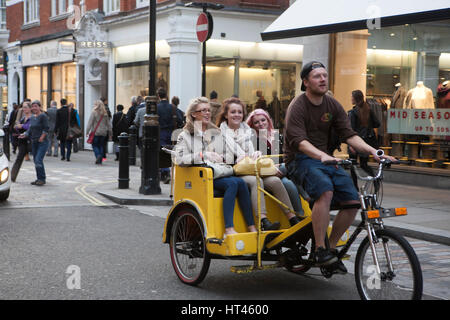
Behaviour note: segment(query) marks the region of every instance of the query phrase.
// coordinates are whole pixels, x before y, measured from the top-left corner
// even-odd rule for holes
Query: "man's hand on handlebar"
[[[337,166],[337,165],[341,159],[336,158],[325,153],[320,157],[320,161],[325,164],[333,164]]]
[[[385,159],[389,160],[391,163],[395,163],[394,164],[399,162],[399,160],[394,157],[387,155],[385,155],[383,150],[380,149],[378,150],[373,149],[376,151],[372,152],[372,156],[373,155],[375,161],[380,162],[381,159]]]

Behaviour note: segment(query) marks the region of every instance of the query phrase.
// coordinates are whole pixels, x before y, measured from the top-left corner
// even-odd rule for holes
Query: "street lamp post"
[[[146,107],[146,113],[144,117],[141,162],[141,185],[138,193],[146,195],[157,194],[161,193],[159,174],[159,155],[160,143],[159,138],[160,134],[160,130],[157,111],[157,103],[155,83],[156,59],[155,53],[156,49],[156,0],[150,0],[149,7],[149,96],[145,99]]]

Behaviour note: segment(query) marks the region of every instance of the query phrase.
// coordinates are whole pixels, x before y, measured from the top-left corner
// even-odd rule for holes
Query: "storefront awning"
[[[298,0],[283,13],[261,34],[262,40],[271,40],[347,31],[365,29],[372,29],[398,25],[440,20],[449,19],[450,15],[449,0],[350,0]]]

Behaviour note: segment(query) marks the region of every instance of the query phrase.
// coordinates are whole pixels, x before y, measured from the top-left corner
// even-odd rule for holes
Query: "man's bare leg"
[[[330,243],[330,248],[335,248],[339,240],[346,230],[350,227],[354,220],[358,211],[356,208],[352,209],[347,209],[339,211],[334,220],[331,234],[329,239]],[[358,204],[358,201],[349,201],[342,204]]]
[[[333,191],[327,191],[320,196],[318,200],[315,201],[312,211],[312,221],[313,229],[315,237],[316,248],[321,247],[325,248],[325,237],[326,233],[329,223],[329,211],[331,202],[333,195]]]

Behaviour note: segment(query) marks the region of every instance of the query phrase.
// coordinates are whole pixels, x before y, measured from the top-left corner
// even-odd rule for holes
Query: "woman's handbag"
[[[92,144],[94,140],[95,134],[95,133],[103,118],[103,115],[102,115],[94,130],[95,131],[90,132],[90,133],[88,137],[87,142],[88,144]]]
[[[245,157],[233,166],[234,173],[236,176],[255,175],[256,175],[255,168],[255,160],[254,160],[247,156],[245,156]]]
[[[236,176],[251,175],[256,175],[255,168],[255,160],[251,159],[251,158],[247,156],[243,158],[243,159],[233,166],[234,173]],[[272,159],[268,158],[263,158],[258,161],[257,169],[260,176],[264,177],[276,175],[278,171]]]
[[[211,167],[213,171],[213,179],[216,179],[231,176],[233,175],[233,167],[230,165],[223,163],[216,163],[208,161],[206,161],[207,166]]]
[[[67,139],[73,139],[78,138],[82,136],[82,133],[81,128],[76,125],[74,126],[69,126],[68,129],[67,135]]]

